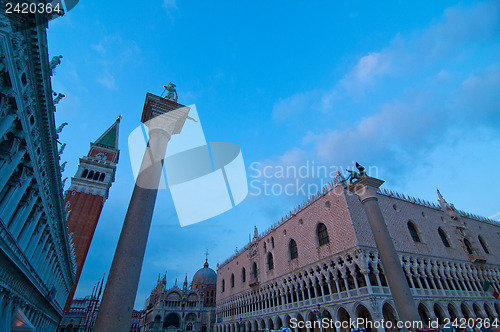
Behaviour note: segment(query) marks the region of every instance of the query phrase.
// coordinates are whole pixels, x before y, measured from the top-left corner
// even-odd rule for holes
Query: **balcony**
[[[481,255],[469,254],[469,260],[475,263],[483,264],[486,263],[487,260],[485,256]]]
[[[250,279],[249,282],[249,286],[251,287],[259,285],[259,282],[257,277]]]

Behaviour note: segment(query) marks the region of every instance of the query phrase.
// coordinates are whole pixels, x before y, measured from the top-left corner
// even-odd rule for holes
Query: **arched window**
[[[88,169],[85,169],[82,174],[81,177],[84,178],[88,175]]]
[[[88,174],[87,178],[90,179],[92,179],[94,175],[94,171],[90,171]]]
[[[450,245],[446,235],[444,231],[439,227],[438,230],[439,235],[442,241],[444,246],[446,247],[450,247]]]
[[[252,279],[257,278],[258,272],[257,265],[255,261],[252,266],[251,273],[251,275]]]
[[[266,249],[266,244],[264,241],[263,246],[263,250],[265,254],[267,250]]]
[[[468,239],[464,238],[464,244],[468,253],[470,254],[474,254],[473,253],[472,247]]]
[[[100,183],[101,182],[104,181],[105,177],[105,173],[101,173],[100,177],[99,178]]]
[[[272,253],[270,251],[267,256],[267,262],[268,270],[272,270],[274,268],[273,257]]]
[[[225,281],[223,278],[221,286],[221,292],[224,292],[225,290]]]
[[[275,238],[271,237],[271,249],[275,248],[274,247],[274,239]]]
[[[234,274],[231,274],[230,283],[230,287],[233,288],[234,288]]]
[[[319,246],[329,243],[329,238],[327,229],[324,223],[319,223],[316,230]]]
[[[298,253],[296,241],[293,239],[291,239],[289,243],[289,248],[290,260],[294,259],[298,257]]]
[[[100,172],[96,172],[94,175],[93,180],[98,180],[99,176],[100,176]]]
[[[408,228],[411,236],[414,242],[421,242],[421,240],[419,236],[416,228],[410,220],[407,225]]]
[[[478,238],[481,245],[486,254],[490,254],[490,253],[486,244],[485,240],[479,235]]]
[[[241,273],[241,281],[243,284],[246,280],[246,270],[243,266]]]

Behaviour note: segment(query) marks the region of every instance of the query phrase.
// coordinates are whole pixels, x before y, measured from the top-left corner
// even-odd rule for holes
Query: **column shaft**
[[[398,256],[383,216],[375,196],[371,196],[362,200],[362,202],[365,207],[379,252],[387,281],[395,302],[398,313],[402,320],[407,321],[421,321],[417,309],[409,288]]]
[[[163,163],[162,163],[170,136],[167,131],[155,130],[150,130],[149,139],[149,146],[144,156],[140,171],[137,178],[113,260],[94,329],[95,332],[125,332],[129,330],[131,317],[134,304],[153,213],[158,189],[144,189],[148,188],[158,188],[162,171]]]

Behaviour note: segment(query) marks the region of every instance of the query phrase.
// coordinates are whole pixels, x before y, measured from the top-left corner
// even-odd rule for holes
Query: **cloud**
[[[300,146],[275,157],[274,162],[304,164],[308,159],[329,165],[346,165],[355,160],[366,163],[378,165],[387,171],[404,176],[427,160],[429,152],[446,145],[460,149],[456,139],[475,135],[482,130],[498,135],[500,120],[500,47],[500,1],[488,1],[468,7],[463,5],[448,8],[440,19],[425,29],[407,36],[397,34],[387,47],[373,51],[359,58],[330,89],[303,91],[278,101],[273,107],[273,119],[295,125],[299,133],[307,121],[320,123],[320,129],[303,133]],[[486,136],[482,142],[489,144]]]
[[[311,116],[318,113],[338,112],[345,102],[358,102],[372,98],[370,93],[388,93],[382,89],[388,82],[392,82],[394,87],[400,81],[405,81],[399,86],[405,86],[409,77],[416,77],[424,75],[431,76],[435,75],[436,71],[446,73],[445,67],[461,62],[479,62],[476,53],[485,49],[484,44],[495,44],[498,58],[498,43],[500,39],[500,1],[486,1],[471,7],[460,5],[448,8],[444,13],[442,18],[422,31],[406,36],[400,34],[396,35],[388,46],[378,51],[373,51],[357,60],[345,74],[330,88],[320,93],[316,90],[308,92],[304,91],[292,96],[281,99],[273,107],[273,119],[287,119],[282,115],[289,113]]]
[[[115,79],[113,75],[108,72],[104,72],[102,76],[97,79],[98,82],[107,88],[113,90],[117,90],[117,87]]]
[[[174,13],[178,12],[178,8],[176,0],[163,0],[162,8],[164,9],[170,19],[173,20],[174,18]]]
[[[110,34],[112,35],[103,36],[98,43],[91,44],[91,48],[94,52],[93,56],[99,68],[99,72],[97,82],[109,89],[114,90],[118,90],[118,88],[116,76],[120,74],[126,67],[127,71],[131,66],[135,66],[140,55],[141,51],[137,44],[132,40],[126,40],[119,34]]]

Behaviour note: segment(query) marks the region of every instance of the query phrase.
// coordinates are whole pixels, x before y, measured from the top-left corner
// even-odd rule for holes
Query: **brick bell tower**
[[[80,158],[80,163],[77,171],[75,175],[71,180],[71,184],[65,196],[65,205],[67,216],[68,233],[72,236],[75,252],[77,267],[75,278],[75,283],[71,289],[65,305],[64,311],[69,311],[73,298],[85,261],[104,203],[108,196],[109,190],[114,180],[116,168],[119,157],[118,140],[119,126],[121,115],[95,142],[90,144],[90,150],[87,156]]]

